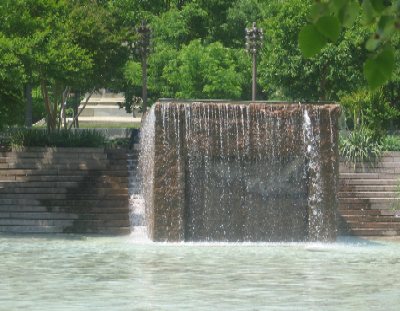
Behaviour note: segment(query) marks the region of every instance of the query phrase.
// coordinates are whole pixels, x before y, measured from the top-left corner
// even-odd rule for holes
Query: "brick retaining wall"
[[[339,220],[341,233],[362,236],[389,236],[400,235],[400,193],[398,194],[397,190],[400,183],[400,152],[386,152],[377,163],[360,163],[356,165],[346,165],[342,162],[340,166],[339,184],[340,186],[338,195],[339,199]]]
[[[22,151],[0,152],[0,232],[15,233],[83,233],[106,234],[126,234],[130,233],[128,198],[128,189],[127,154],[126,150],[106,150],[102,148],[28,148]]]

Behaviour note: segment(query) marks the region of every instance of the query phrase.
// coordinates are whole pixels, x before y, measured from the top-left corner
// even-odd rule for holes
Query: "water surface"
[[[400,300],[400,243],[387,241],[372,241],[344,239],[332,244],[285,243],[239,244],[177,244],[133,243],[129,237],[112,237],[59,236],[53,237],[0,236],[0,310],[212,310],[399,310]]]

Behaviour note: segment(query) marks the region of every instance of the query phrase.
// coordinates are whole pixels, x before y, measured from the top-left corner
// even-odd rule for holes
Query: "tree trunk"
[[[77,120],[79,116],[85,108],[89,100],[93,94],[95,90],[95,88],[93,88],[91,92],[89,94],[85,101],[84,105],[83,105],[81,110],[75,115],[73,120],[71,124],[69,125],[68,129],[71,129],[73,124],[74,124],[75,120]]]
[[[75,118],[75,116],[77,116],[79,111],[80,97],[80,92],[81,91],[77,90],[75,92],[74,102],[74,106],[73,108],[74,112],[73,114],[74,118],[72,123],[75,128],[79,128],[79,118]]]
[[[31,128],[32,126],[32,86],[30,82],[28,82],[25,86],[24,92],[26,101],[25,120],[25,125],[27,128]]]

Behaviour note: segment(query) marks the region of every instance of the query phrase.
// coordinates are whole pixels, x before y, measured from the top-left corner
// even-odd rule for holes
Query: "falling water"
[[[148,234],[147,230],[148,226],[146,214],[144,195],[148,198],[152,198],[153,184],[152,180],[153,172],[153,166],[150,164],[154,162],[154,123],[154,110],[151,110],[144,120],[140,136],[139,150],[134,150],[138,148],[135,146],[133,153],[129,155],[128,165],[129,177],[130,210],[131,235],[134,241],[148,241]]]
[[[338,106],[279,104],[252,104],[204,103],[195,102],[190,103],[158,103],[151,110],[142,129],[141,152],[142,173],[144,178],[144,193],[146,200],[146,215],[151,238],[156,240],[179,241],[185,240],[200,241],[267,241],[330,240],[334,234],[331,230],[334,226],[334,214],[325,210],[336,209],[334,195],[326,193],[334,178],[335,170],[323,164],[335,157],[333,128],[338,116],[330,112]],[[320,125],[327,112],[329,112],[328,123],[325,128]],[[327,130],[329,141],[323,142]],[[323,149],[327,142],[332,148]]]

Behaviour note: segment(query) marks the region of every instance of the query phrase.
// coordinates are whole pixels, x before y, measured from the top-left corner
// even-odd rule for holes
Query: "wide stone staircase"
[[[399,190],[400,180],[400,152],[387,152],[381,158],[379,162],[373,162],[354,165],[346,165],[341,162],[339,184],[339,213],[340,217],[339,222],[342,234],[347,234],[363,236],[389,236],[400,235],[400,194]]]
[[[127,156],[126,150],[106,150],[102,148],[30,148],[25,150],[0,153],[0,232],[15,233],[73,233],[106,234],[130,234]]]

